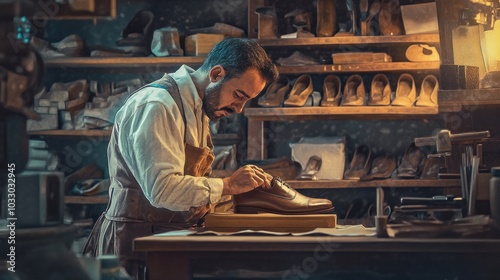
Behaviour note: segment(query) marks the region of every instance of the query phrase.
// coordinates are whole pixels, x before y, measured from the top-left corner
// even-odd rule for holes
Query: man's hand
[[[268,189],[271,187],[271,183],[273,176],[263,171],[260,167],[253,165],[247,165],[242,167],[237,170],[229,177],[223,179],[224,185],[222,195],[230,195],[242,193],[250,191],[258,187],[262,187]]]

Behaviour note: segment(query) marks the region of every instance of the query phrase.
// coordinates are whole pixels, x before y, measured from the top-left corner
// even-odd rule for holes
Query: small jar
[[[491,169],[492,177],[490,180],[490,210],[492,218],[495,220],[496,224],[500,226],[500,167],[492,167]]]

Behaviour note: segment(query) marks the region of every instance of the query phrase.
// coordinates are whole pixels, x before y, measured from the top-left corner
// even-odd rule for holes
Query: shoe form
[[[439,172],[442,166],[444,167],[445,165],[444,161],[444,157],[431,157],[429,158],[425,158],[424,160],[423,169],[420,178],[423,179],[438,179]]]
[[[151,51],[154,55],[158,57],[173,56],[183,56],[183,51],[180,46],[180,41],[179,36],[178,29],[174,27],[163,27],[165,28],[156,29],[153,34],[151,45]]]
[[[335,0],[318,0],[317,5],[317,20],[316,35],[319,37],[329,37],[333,36],[335,30],[336,22],[336,13]]]
[[[419,177],[422,171],[424,162],[426,156],[424,152],[421,148],[417,147],[413,141],[407,149],[404,155],[399,164],[397,171],[397,177],[405,179],[411,179]]]
[[[285,95],[290,91],[290,84],[288,79],[284,76],[280,76],[270,84],[267,88],[265,92],[258,100],[258,105],[262,107],[280,107],[284,100]]]
[[[440,57],[438,52],[437,51],[436,47],[427,45],[428,44],[413,44],[408,47],[406,51],[405,55],[408,60],[413,62],[434,61],[440,61]]]
[[[298,77],[295,81],[288,97],[283,103],[284,106],[291,107],[300,107],[304,106],[309,96],[313,91],[312,79],[310,75],[305,74]]]
[[[320,64],[316,60],[309,56],[305,55],[298,51],[294,51],[290,56],[284,58],[282,57],[277,60],[277,63],[282,66],[292,66],[311,65],[316,65]]]
[[[370,94],[367,105],[373,106],[378,105],[386,106],[390,105],[391,101],[391,94],[392,90],[388,79],[386,75],[382,74],[376,74],[373,79],[371,85]]]
[[[278,25],[276,11],[273,6],[264,6],[256,8],[255,12],[258,16],[258,39],[278,38],[277,31]]]
[[[375,179],[383,179],[390,178],[392,174],[396,168],[397,164],[396,163],[396,157],[388,155],[383,155],[385,156],[380,156],[375,158],[372,163],[371,169],[369,174],[360,178],[361,181],[365,181]]]
[[[415,103],[416,97],[416,88],[414,78],[410,74],[404,73],[406,74],[401,74],[399,78],[397,83],[397,87],[395,97],[391,104],[395,106],[400,106],[411,107]]]
[[[421,106],[432,107],[438,106],[438,102],[437,97],[438,93],[439,83],[436,77],[432,75],[428,75],[423,79],[421,87],[420,92],[415,105],[417,106]]]
[[[322,164],[322,160],[320,157],[316,156],[311,156],[308,161],[305,168],[304,168],[299,176],[299,179],[312,180],[317,180],[316,175],[315,177],[316,173],[320,170]]]
[[[361,106],[365,104],[365,89],[362,77],[359,75],[351,75],[347,80],[345,85],[342,99],[341,104],[343,106]]]
[[[321,106],[339,106],[341,97],[341,81],[339,77],[335,75],[329,75],[324,79],[323,88],[323,97],[321,101]]]
[[[300,25],[300,28],[310,32],[312,30],[311,27],[311,13],[305,10],[301,9],[296,9],[284,15],[285,20],[286,19],[291,19],[290,21],[292,25],[296,28]]]
[[[189,30],[191,34],[201,33],[216,34],[222,34],[228,37],[244,37],[245,33],[243,29],[224,23],[218,22],[216,22],[213,26],[200,28],[192,29]]]
[[[249,192],[238,194],[233,196],[233,200],[235,205],[235,212],[239,213],[256,214],[262,212],[280,214],[296,215],[307,214],[323,214],[332,213],[334,207],[331,201],[327,199],[313,198],[303,195],[290,187],[282,180],[278,177],[274,177],[271,183],[271,189],[266,189],[259,187]]]
[[[65,56],[72,57],[79,57],[84,56],[85,43],[84,42],[81,38],[81,37],[75,34],[73,34],[66,37],[60,41],[55,43],[50,44],[58,51],[58,52],[64,54]]]
[[[381,3],[379,18],[379,26],[381,35],[403,35],[403,28],[402,19],[399,0],[382,0]]]
[[[144,46],[150,49],[151,35],[152,37],[154,15],[151,11],[147,11],[143,10],[136,13],[134,16],[124,29],[123,29],[121,38],[116,41],[117,45],[122,46]]]
[[[360,180],[360,178],[368,174],[370,170],[371,164],[371,149],[366,145],[362,145],[357,147],[356,148],[353,157],[349,165],[349,167],[344,174],[344,179],[351,180]]]

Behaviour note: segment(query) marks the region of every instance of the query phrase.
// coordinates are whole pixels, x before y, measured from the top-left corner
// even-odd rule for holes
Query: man
[[[265,52],[254,40],[240,38],[228,38],[218,43],[209,54],[201,67],[196,71],[185,65],[172,74],[166,75],[161,79],[140,89],[131,96],[117,114],[108,149],[108,160],[111,183],[109,194],[110,198],[107,209],[96,223],[85,250],[95,255],[114,254],[119,256],[122,264],[130,274],[140,279],[143,275],[145,255],[132,252],[132,242],[134,238],[172,230],[189,228],[194,225],[208,212],[210,206],[218,203],[222,196],[247,192],[259,187],[270,188],[272,177],[257,166],[244,166],[226,178],[206,178],[214,158],[208,124],[209,120],[216,120],[233,113],[241,113],[245,103],[259,94],[267,84],[278,76],[277,69]]]

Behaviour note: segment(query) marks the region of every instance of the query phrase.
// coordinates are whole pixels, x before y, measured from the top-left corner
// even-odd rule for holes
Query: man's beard
[[[220,98],[222,86],[224,82],[223,81],[211,87],[207,87],[205,90],[204,98],[202,107],[205,113],[211,121],[215,121],[219,120],[222,116],[217,116],[214,112],[224,110],[230,113],[234,111],[229,108],[220,108]]]

